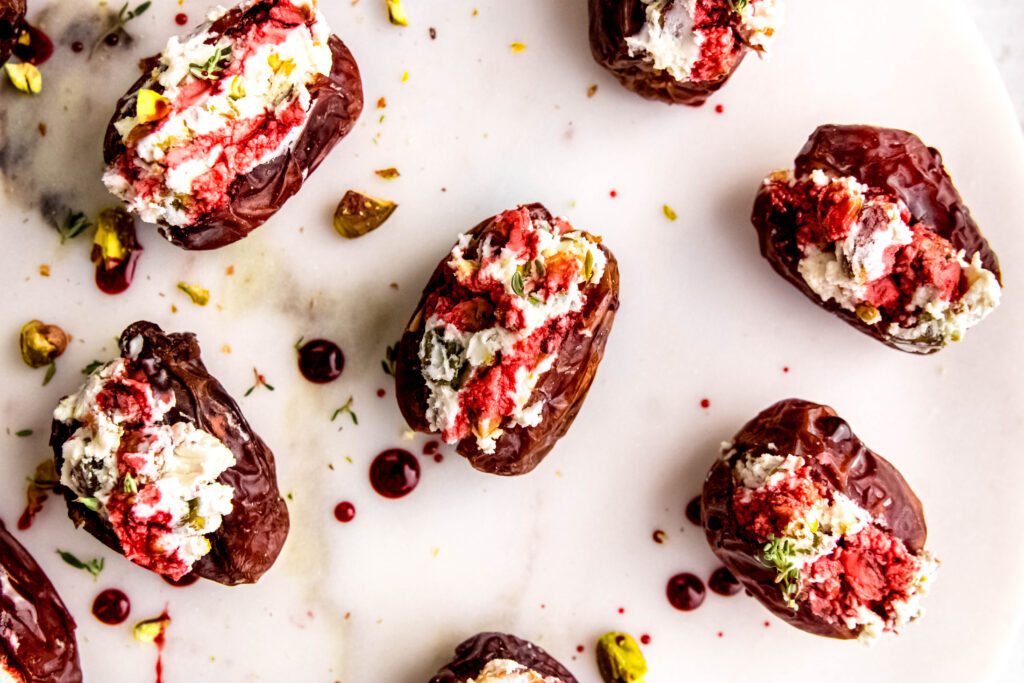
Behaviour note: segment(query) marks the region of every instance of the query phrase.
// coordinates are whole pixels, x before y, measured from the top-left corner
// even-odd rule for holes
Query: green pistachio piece
[[[138,622],[133,628],[132,633],[134,639],[139,642],[145,644],[155,644],[160,637],[164,634],[171,621],[170,616],[165,612],[159,616]]]
[[[38,320],[32,320],[22,327],[19,337],[19,344],[23,360],[30,368],[40,368],[50,364],[63,353],[67,346],[69,339],[68,335],[58,326],[45,324]]]
[[[596,655],[599,671],[605,683],[643,683],[644,677],[647,671],[647,665],[639,646],[629,634],[613,631],[602,636],[597,640]]]
[[[396,203],[349,190],[345,194],[335,210],[333,221],[334,228],[339,235],[348,239],[355,239],[376,229],[386,221],[398,207]]]
[[[198,284],[192,284],[183,282],[179,282],[176,287],[183,292],[191,299],[193,303],[199,306],[206,306],[210,300],[209,290],[202,287]]]

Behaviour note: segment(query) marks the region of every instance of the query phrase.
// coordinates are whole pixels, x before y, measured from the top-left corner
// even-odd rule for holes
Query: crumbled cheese
[[[465,683],[563,683],[556,677],[547,677],[512,660],[506,659],[494,659],[489,661],[475,678],[468,679]]]
[[[776,35],[784,20],[784,6],[782,0],[751,0],[740,12],[741,23],[740,32],[748,45],[762,55],[769,51]]]
[[[645,11],[646,19],[640,31],[634,35],[626,37],[625,41],[631,58],[641,54],[651,61],[654,69],[667,71],[674,79],[684,82],[689,80],[694,66],[700,59],[704,36],[694,31],[694,21],[696,0],[680,0],[671,4],[665,13],[666,0],[643,0],[646,5]]]
[[[12,668],[9,668],[7,662],[2,654],[0,654],[0,683],[23,683],[23,680],[20,674]],[[14,636],[13,632],[10,636]]]

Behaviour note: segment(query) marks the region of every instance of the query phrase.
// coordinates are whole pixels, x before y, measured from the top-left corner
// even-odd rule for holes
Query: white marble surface
[[[1024,4],[1019,0],[964,0],[968,7],[988,45],[997,64],[1015,108],[1024,127],[1024,47],[1019,40],[1020,28],[1024,23]],[[1024,622],[1017,626],[1016,646],[1012,648],[1008,659],[998,679],[1000,683],[1018,683],[1024,679]]]

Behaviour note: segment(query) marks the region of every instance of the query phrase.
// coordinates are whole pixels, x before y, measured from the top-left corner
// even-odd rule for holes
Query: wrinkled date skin
[[[82,679],[75,635],[76,624],[48,578],[30,554],[6,529],[0,520],[0,676],[5,668],[17,673],[25,683],[80,683]]]
[[[699,82],[679,82],[669,72],[654,69],[653,65],[640,55],[630,56],[625,39],[639,32],[645,21],[645,4],[640,0],[589,0],[589,29],[591,52],[597,63],[609,70],[624,87],[647,99],[673,104],[696,106],[702,105],[710,95],[724,86],[743,60],[746,50],[742,51],[729,72],[714,80]]]
[[[359,70],[353,55],[336,35],[331,34],[329,44],[333,57],[332,73],[309,86],[312,103],[303,130],[287,152],[255,168],[246,175],[236,178],[227,191],[228,203],[189,226],[161,225],[160,232],[173,243],[188,250],[205,250],[219,248],[243,238],[270,218],[299,190],[308,175],[313,172],[337,143],[349,133],[363,109],[363,93]],[[253,25],[272,21],[267,3],[257,3],[248,8],[235,7],[213,23],[209,30],[211,36],[236,35]],[[157,58],[146,59],[145,73],[118,102],[104,138],[104,161],[109,164],[126,150],[114,126],[124,105],[144,86],[160,92],[159,84],[147,84]]]
[[[545,651],[532,643],[512,635],[493,632],[484,632],[471,637],[457,646],[454,659],[446,665],[431,679],[429,683],[463,683],[476,677],[489,661],[500,659],[512,660],[547,677],[556,677],[564,683],[577,683],[577,679],[561,664]]]
[[[775,582],[776,572],[759,561],[762,546],[738,528],[733,510],[733,465],[748,453],[765,453],[773,443],[777,453],[801,456],[820,474],[831,490],[843,493],[879,520],[914,553],[924,548],[927,529],[921,504],[900,473],[886,460],[865,446],[832,408],[800,399],[786,399],[767,408],[743,427],[735,437],[731,454],[713,465],[705,481],[702,494],[702,517],[707,540],[714,553],[753,595],[773,613],[793,626],[813,634],[840,639],[853,639],[858,635],[841,624],[827,623],[812,613],[807,603],[797,597],[797,611],[788,607],[779,584]]]
[[[174,392],[175,404],[165,417],[166,423],[188,421],[217,438],[232,451],[237,463],[223,472],[216,481],[234,487],[233,510],[223,518],[222,526],[207,537],[212,550],[194,564],[193,571],[197,576],[227,585],[255,582],[273,565],[289,532],[289,514],[277,486],[274,456],[262,439],[251,429],[238,406],[218,381],[209,374],[201,360],[199,344],[192,333],[165,334],[160,327],[150,322],[140,321],[129,326],[122,334],[119,342],[122,356],[128,357],[128,346],[133,338],[141,336],[144,342],[138,361],[156,392]],[[116,552],[122,552],[119,541],[113,530],[98,514],[72,502],[76,497],[70,490],[64,490],[70,518]],[[54,420],[50,440],[59,473],[62,465],[62,445],[79,428],[77,423],[67,425]]]
[[[25,0],[0,0],[0,65],[7,61],[11,54],[16,43],[23,25],[26,6]]]
[[[502,423],[503,434],[498,438],[494,454],[485,454],[479,450],[474,435],[467,436],[458,443],[457,451],[469,460],[474,468],[491,474],[518,475],[532,471],[568,430],[580,409],[598,368],[618,306],[619,275],[616,259],[606,247],[600,246],[608,260],[603,277],[597,284],[588,284],[584,291],[587,297],[580,323],[571,330],[560,348],[554,366],[541,377],[529,401],[543,400],[542,419],[534,428]],[[399,343],[396,353],[396,394],[400,409],[410,427],[417,431],[430,432],[426,415],[428,390],[424,381],[418,353],[423,332],[423,312],[429,295],[438,290],[453,290],[457,283],[446,256],[437,266]],[[492,217],[477,225],[469,233],[473,238],[470,251],[488,235],[497,249],[508,239],[507,231]],[[550,212],[540,204],[532,204],[527,207],[533,220],[553,220]]]
[[[997,256],[983,236],[943,165],[939,151],[926,145],[915,135],[906,131],[863,125],[822,125],[815,130],[795,160],[795,175],[799,177],[817,169],[843,176],[854,176],[863,184],[901,199],[908,207],[912,216],[911,223],[919,222],[932,227],[934,232],[949,240],[957,250],[964,250],[967,262],[977,252],[983,265],[1002,282]],[[882,326],[866,324],[853,312],[841,308],[834,300],[824,301],[807,284],[797,270],[801,255],[796,238],[796,218],[784,190],[763,184],[755,200],[751,220],[758,234],[761,253],[778,273],[816,303],[866,334],[895,349],[922,354],[934,353],[943,348],[940,344],[916,343],[896,339],[885,333]]]

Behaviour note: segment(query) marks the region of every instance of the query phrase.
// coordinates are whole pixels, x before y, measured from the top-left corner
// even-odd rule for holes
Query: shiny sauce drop
[[[706,589],[701,579],[691,573],[681,573],[672,577],[667,584],[666,594],[670,604],[677,609],[683,611],[691,611],[697,609],[704,601],[706,594]]]
[[[344,355],[338,345],[328,340],[318,339],[306,343],[298,349],[298,362],[299,370],[306,379],[313,383],[324,384],[335,380],[341,375],[344,367]]]
[[[71,50],[76,53],[81,53],[84,49],[84,44],[80,41],[76,41],[71,44]]]
[[[407,451],[399,449],[390,449],[381,453],[376,457],[371,465],[369,475],[371,484],[376,492],[387,498],[394,499],[402,497],[410,493],[418,483],[420,475],[420,465],[416,458]]]
[[[195,572],[191,572],[176,580],[166,576],[161,576],[162,579],[168,584],[175,587],[181,588],[189,586],[197,582],[199,577]]]
[[[128,598],[122,591],[115,589],[108,589],[103,591],[95,598],[92,608],[93,615],[104,624],[115,625],[123,623],[128,617],[130,613],[130,602]]]
[[[176,14],[175,19],[175,23],[180,26],[184,26],[188,21],[188,16],[184,12]]]
[[[650,644],[651,640],[651,636],[647,634],[642,634],[640,640],[641,644],[646,645]]]
[[[39,65],[47,61],[53,53],[53,44],[49,37],[40,29],[26,22],[23,29],[24,33],[28,33],[28,45],[18,41],[13,48],[14,54],[23,61],[35,65]]]
[[[742,590],[742,586],[730,570],[724,567],[720,567],[713,572],[708,582],[708,586],[714,593],[724,596],[731,596],[737,594]]]
[[[141,248],[132,251],[124,261],[116,267],[108,269],[97,264],[95,279],[97,287],[103,292],[110,295],[118,294],[126,290],[130,285],[133,279],[136,265],[141,252]]]
[[[356,513],[355,506],[350,502],[345,501],[337,504],[334,510],[334,515],[337,521],[344,523],[348,523],[354,519]]]
[[[425,443],[423,447],[423,455],[431,456],[437,453],[439,446],[439,442],[433,440]]]
[[[702,524],[701,511],[701,496],[698,495],[687,503],[685,514],[688,520],[695,525],[699,526]]]

